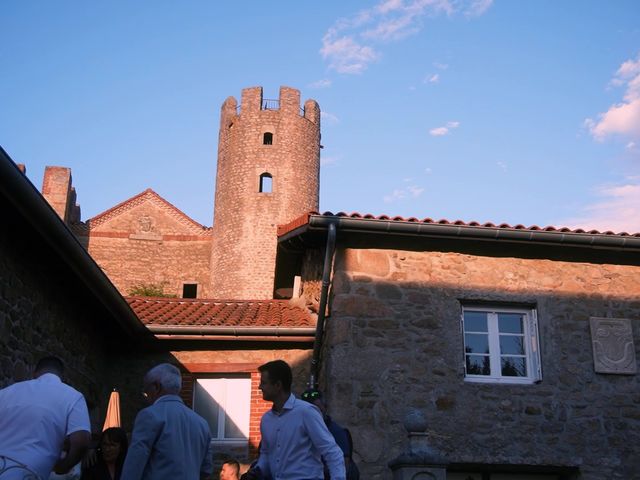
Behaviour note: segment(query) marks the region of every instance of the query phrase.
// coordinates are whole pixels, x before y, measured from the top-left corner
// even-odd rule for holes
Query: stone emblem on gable
[[[619,319],[590,317],[590,324],[594,362],[595,373],[624,374],[633,374],[637,373],[637,368],[631,321],[628,319]]]
[[[138,233],[151,233],[155,230],[154,219],[148,215],[142,215],[138,220]]]
[[[146,214],[139,217],[135,226],[135,233],[130,234],[129,238],[137,240],[152,240],[157,241],[162,240],[162,236],[158,234],[156,230],[155,219],[149,215]]]

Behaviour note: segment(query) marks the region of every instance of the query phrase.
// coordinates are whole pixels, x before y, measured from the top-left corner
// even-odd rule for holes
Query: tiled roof
[[[125,297],[132,309],[145,325],[162,326],[235,327],[269,327],[304,328],[315,327],[315,318],[308,310],[292,304],[289,300],[228,300],[186,299],[147,297]]]
[[[310,212],[299,217],[285,225],[278,226],[278,235],[281,236],[294,230],[308,223],[310,216],[315,215],[321,215],[325,217],[337,217],[357,219],[380,220],[384,221],[418,223],[438,225],[449,225],[475,227],[483,227],[495,229],[535,231],[584,234],[593,235],[623,236],[640,237],[640,232],[632,234],[625,232],[600,231],[596,230],[572,229],[565,227],[558,227],[550,226],[542,227],[534,225],[530,226],[519,224],[513,226],[507,223],[495,224],[490,222],[484,223],[480,223],[475,221],[467,222],[460,220],[451,221],[445,219],[435,220],[431,218],[419,219],[415,217],[390,216],[384,215],[375,216],[371,214],[350,213],[340,212],[336,213],[328,212],[321,214],[317,212]]]

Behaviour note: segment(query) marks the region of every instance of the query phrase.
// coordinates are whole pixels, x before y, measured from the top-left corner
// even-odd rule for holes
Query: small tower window
[[[273,133],[269,132],[265,132],[263,136],[263,144],[266,145],[272,145],[273,143]]]
[[[183,293],[182,298],[197,298],[197,284],[190,284],[186,283],[184,284],[183,285]]]
[[[271,174],[265,172],[260,175],[260,183],[259,192],[262,193],[271,193],[272,191],[272,185],[273,181],[272,176]]]

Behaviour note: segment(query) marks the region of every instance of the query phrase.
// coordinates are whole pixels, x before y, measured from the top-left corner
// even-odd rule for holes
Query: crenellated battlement
[[[311,99],[305,101],[303,105],[300,104],[301,99],[299,90],[289,87],[281,86],[278,99],[267,99],[263,98],[263,91],[262,87],[250,87],[242,90],[241,103],[238,104],[234,97],[228,97],[222,106],[223,116],[229,117],[229,115],[240,116],[243,112],[251,114],[262,111],[280,111],[284,113],[294,113],[298,116],[305,118],[314,123],[318,123],[319,119],[319,108],[317,102]]]

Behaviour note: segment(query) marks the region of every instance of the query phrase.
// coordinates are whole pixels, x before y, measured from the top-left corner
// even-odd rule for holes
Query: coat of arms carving
[[[597,373],[624,374],[635,374],[637,371],[637,365],[635,355],[635,351],[631,321],[628,319],[619,319],[591,317],[590,322],[594,362],[594,368]]]

